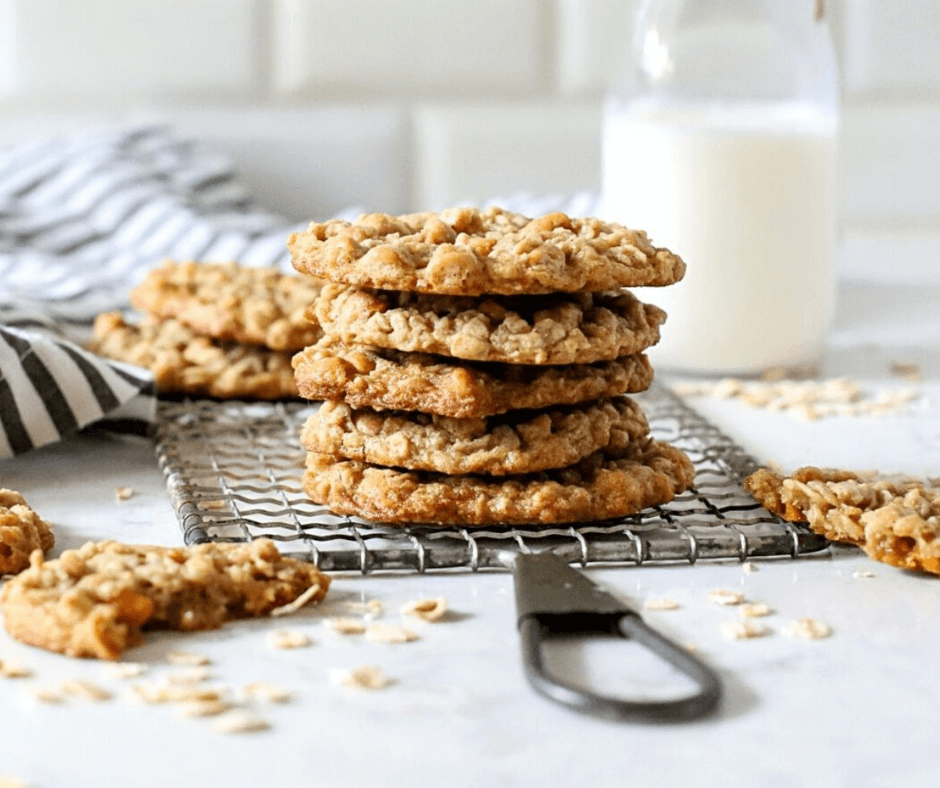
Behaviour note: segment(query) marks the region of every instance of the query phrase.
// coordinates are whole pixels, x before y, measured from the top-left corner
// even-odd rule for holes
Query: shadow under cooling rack
[[[663,506],[653,507],[629,518],[558,526],[455,527],[451,526],[389,526],[334,514],[310,501],[302,489],[305,453],[299,442],[300,429],[316,403],[258,403],[197,400],[161,402],[157,454],[187,545],[213,541],[246,541],[264,536],[280,543],[282,552],[314,562],[324,570],[349,571],[401,570],[415,572],[443,569],[504,569],[507,552],[551,550],[581,565],[686,561],[773,556],[798,556],[824,549],[829,543],[802,525],[783,521],[757,505],[742,487],[743,478],[758,466],[753,458],[665,387],[658,385],[635,398],[645,410],[653,435],[686,451],[696,468],[695,488]]]

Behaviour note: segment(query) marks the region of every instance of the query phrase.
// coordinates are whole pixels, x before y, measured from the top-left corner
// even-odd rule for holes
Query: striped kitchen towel
[[[129,289],[163,259],[229,261],[291,270],[285,239],[296,227],[257,206],[226,157],[202,144],[177,137],[169,127],[151,125],[100,129],[0,150],[0,459],[52,442],[102,419],[137,425],[155,420],[156,400],[151,373],[139,368],[102,359],[81,348],[96,313],[127,308]]]

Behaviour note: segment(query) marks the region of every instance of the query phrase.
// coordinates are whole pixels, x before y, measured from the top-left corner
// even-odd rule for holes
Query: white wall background
[[[217,143],[233,155],[249,184],[269,207],[294,219],[323,218],[348,205],[391,212],[440,207],[524,191],[563,194],[600,188],[600,98],[616,40],[627,35],[636,0],[251,0],[0,0],[0,145],[66,131],[77,126],[128,119],[170,120],[185,134]],[[885,255],[897,255],[896,237],[921,239],[931,250],[940,236],[940,0],[828,0],[843,77],[842,218],[850,242],[873,244]]]

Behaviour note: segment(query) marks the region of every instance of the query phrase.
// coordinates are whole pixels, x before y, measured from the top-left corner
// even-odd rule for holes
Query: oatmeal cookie
[[[0,489],[0,575],[15,574],[28,567],[31,553],[37,549],[44,552],[52,548],[54,544],[54,536],[48,525],[28,505],[22,495],[15,491],[7,489]]]
[[[311,224],[307,230],[290,236],[288,244],[296,270],[325,280],[363,288],[401,290],[449,295],[516,294],[614,290],[623,287],[670,285],[680,280],[686,271],[683,261],[669,250],[652,246],[645,233],[592,218],[578,219],[557,212],[533,219],[495,207],[482,211],[469,208],[457,208],[442,212],[405,215],[366,214],[353,223],[337,220]]]
[[[138,325],[128,324],[119,313],[112,312],[99,314],[95,320],[93,337],[87,348],[105,357],[145,367],[153,373],[158,392],[166,394],[183,394],[199,397],[265,399],[282,399],[299,397],[291,365],[291,354],[285,351],[273,351],[262,347],[219,341],[200,335],[176,320],[147,317]]]
[[[327,455],[309,452],[303,486],[311,499],[342,515],[355,515],[381,522],[467,525],[540,524],[592,521],[631,515],[647,507],[665,504],[693,484],[694,467],[681,450],[648,438],[615,452],[598,452],[570,467],[548,472],[498,478],[472,475],[448,475],[375,466],[353,460],[337,460]]]
[[[319,295],[319,284],[311,278],[284,274],[273,268],[251,268],[232,263],[176,262],[167,260],[161,267],[150,271],[142,283],[131,291],[131,302],[136,308],[160,318],[174,318],[200,334],[226,341],[262,345],[274,350],[295,352],[316,341],[320,330],[305,317],[305,310]]]
[[[259,540],[245,544],[210,543],[188,548],[126,545],[113,541],[86,544],[47,563],[37,550],[31,557],[31,566],[6,583],[0,595],[0,606],[7,631],[19,641],[70,656],[116,660],[124,649],[141,642],[144,630],[167,629],[186,631],[213,629],[233,619],[265,615],[309,592],[311,601],[320,601],[328,591],[329,579],[308,562],[281,556],[271,540]]]
[[[788,476],[761,468],[745,480],[745,486],[762,506],[788,520],[807,522],[812,530],[834,541],[858,545],[873,559],[898,567],[940,574],[940,487],[919,481],[880,479],[863,476],[847,471],[803,467]]]
[[[301,396],[314,400],[343,400],[355,408],[370,407],[377,410],[410,410],[461,418],[493,416],[514,409],[532,409],[558,405],[569,405],[626,393],[638,393],[648,389],[653,379],[653,370],[647,356],[641,353],[589,365],[540,366],[461,361],[424,353],[409,353],[361,345],[348,346],[333,337],[325,336],[316,344],[295,355],[292,361],[296,383]]]
[[[404,292],[362,290],[327,284],[315,306],[315,319],[326,333],[348,344],[363,344],[403,351],[430,353],[470,360],[536,365],[589,364],[640,352],[658,342],[665,312],[654,305],[643,304],[630,292],[557,294],[537,296],[475,298],[416,294]]]
[[[487,418],[453,418],[415,412],[379,412],[372,410],[354,410],[343,402],[329,401],[308,417],[301,434],[301,442],[310,451],[339,458],[360,460],[367,463],[451,474],[479,474],[499,476],[567,467],[605,447],[615,449],[648,436],[649,428],[645,415],[634,401],[625,396],[566,408],[554,408],[537,411],[514,410],[504,415]]]

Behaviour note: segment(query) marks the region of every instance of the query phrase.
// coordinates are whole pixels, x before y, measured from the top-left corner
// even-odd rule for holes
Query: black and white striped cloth
[[[102,359],[81,348],[95,315],[101,311],[126,309],[129,289],[164,258],[226,261],[291,270],[285,239],[295,227],[256,205],[227,158],[199,143],[178,138],[168,126],[100,129],[0,150],[0,459],[28,451],[102,420],[139,424],[154,420],[156,401],[151,374],[139,368]]]

